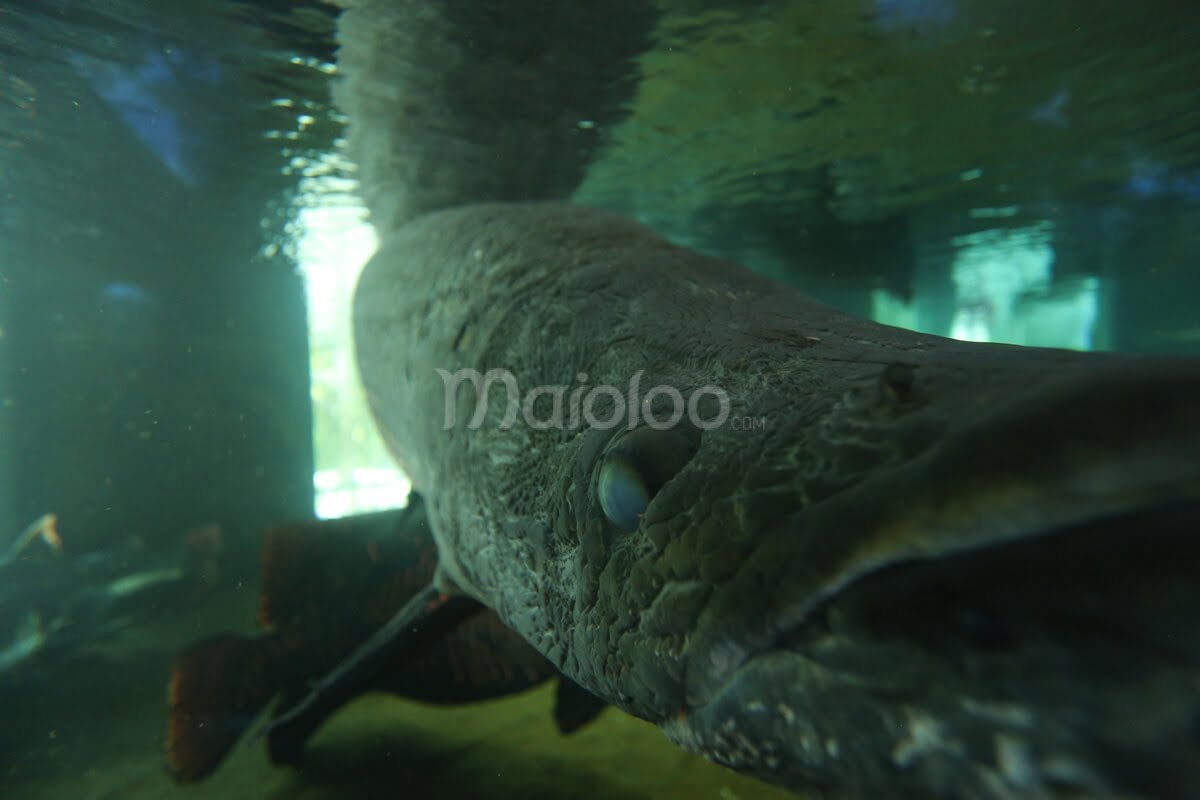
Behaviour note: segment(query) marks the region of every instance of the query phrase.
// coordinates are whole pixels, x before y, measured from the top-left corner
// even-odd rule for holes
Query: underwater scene
[[[1200,6],[1180,0],[1010,0],[559,0],[0,0],[0,799],[429,798],[944,798],[1200,798],[1200,47]]]

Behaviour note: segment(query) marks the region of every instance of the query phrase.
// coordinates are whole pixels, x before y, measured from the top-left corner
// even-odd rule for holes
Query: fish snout
[[[764,521],[750,556],[712,594],[688,647],[685,712],[661,724],[672,739],[713,759],[779,784],[848,787],[862,795],[1007,797],[1142,793],[1158,796],[1194,796],[1200,788],[1200,564],[1200,371],[1191,361],[1092,358],[1021,382],[1012,370],[1001,380],[963,379],[945,401],[946,380],[915,384],[926,405],[895,425],[910,436],[904,458],[882,463],[852,484],[777,519]],[[929,437],[915,448],[913,430]]]

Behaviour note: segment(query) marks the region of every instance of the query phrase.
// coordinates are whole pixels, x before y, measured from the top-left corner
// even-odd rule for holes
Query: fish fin
[[[272,735],[268,729],[266,736],[267,754],[271,763],[280,766],[286,766],[297,762],[296,748],[292,746],[287,736]],[[285,686],[277,704],[274,706],[272,722],[287,714],[304,700],[311,690],[309,683]]]
[[[213,772],[279,688],[271,680],[271,637],[252,637],[224,634],[201,641],[181,653],[172,664],[169,686],[169,716],[166,746],[166,756],[170,774],[178,783],[198,782]]]
[[[493,611],[485,610],[460,623],[418,653],[405,653],[383,671],[374,688],[422,702],[451,705],[501,697],[523,691],[548,680],[557,673],[554,667],[523,638],[502,623]]]
[[[262,628],[309,628],[358,619],[369,622],[362,634],[363,638],[384,622],[407,597],[430,582],[436,565],[436,547],[424,516],[424,505],[415,494],[405,508],[328,520],[308,520],[270,527],[265,536],[261,559],[262,586],[258,617]]]
[[[304,745],[321,724],[347,701],[372,687],[385,667],[402,659],[405,654],[416,656],[462,621],[485,607],[467,596],[447,596],[430,584],[414,595],[380,628],[343,661],[339,666],[314,685],[306,697],[264,729],[272,761],[282,764],[296,763],[301,757]]]
[[[61,554],[63,550],[63,541],[57,527],[58,518],[55,513],[48,513],[39,520],[40,524],[40,535],[44,542],[57,554]]]
[[[604,701],[566,676],[560,675],[556,690],[553,716],[558,730],[565,735],[573,733],[591,722],[607,707],[608,703]]]

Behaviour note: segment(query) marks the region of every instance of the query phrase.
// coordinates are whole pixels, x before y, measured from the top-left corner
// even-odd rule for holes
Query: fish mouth
[[[1065,526],[1030,537],[927,561],[893,565],[866,576],[813,610],[806,620],[742,662],[711,698],[663,726],[669,737],[718,761],[788,787],[812,786],[859,796],[984,797],[1194,797],[1200,792],[1200,580],[1200,501],[1150,507]]]
[[[1169,660],[1200,666],[1200,626],[1178,624],[1200,612],[1200,500],[1188,500],[1141,508],[1066,525],[1030,536],[931,560],[891,565],[867,576],[812,611],[807,622],[783,633],[765,652],[785,650],[812,654],[814,644],[830,634],[919,643],[928,652],[954,652],[967,659],[1024,648],[1035,642],[1079,640],[1110,640],[1133,649],[1154,650]]]
[[[852,787],[851,795],[1012,797],[1060,793],[1195,796],[1200,790],[1200,511],[1200,412],[1193,408],[1197,376],[1166,369],[1087,374],[947,434],[934,447],[784,520],[715,598],[689,661],[686,712],[663,726],[669,737],[720,762],[790,787]],[[747,610],[768,622],[747,636],[713,622]],[[740,658],[714,658],[734,641]],[[1080,411],[1080,400],[1097,398],[1103,405]],[[756,586],[763,598],[747,602]]]

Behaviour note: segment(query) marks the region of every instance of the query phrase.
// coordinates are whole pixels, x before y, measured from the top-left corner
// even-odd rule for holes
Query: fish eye
[[[599,472],[597,488],[598,499],[605,515],[613,524],[626,531],[636,531],[649,504],[660,490],[693,456],[698,446],[697,431],[676,429],[664,430],[642,427],[623,434],[604,456]]]

